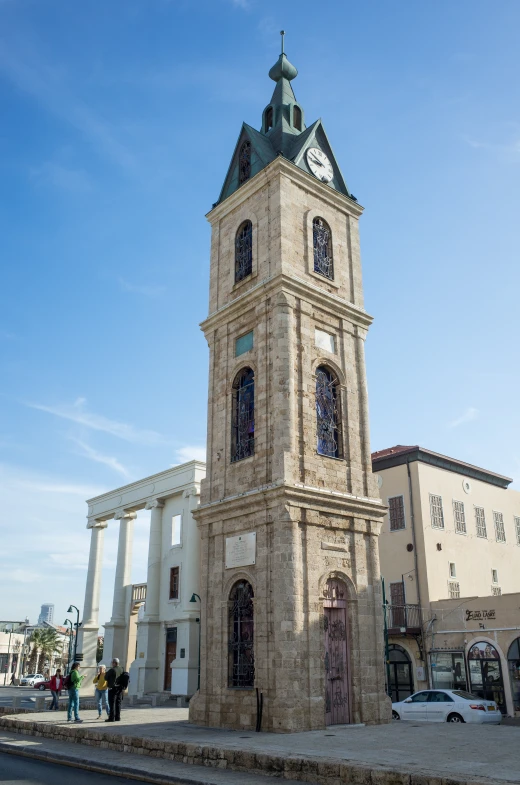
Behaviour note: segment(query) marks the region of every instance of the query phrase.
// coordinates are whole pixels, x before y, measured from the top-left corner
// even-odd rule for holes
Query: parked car
[[[481,699],[463,690],[438,690],[424,690],[414,694],[400,702],[392,703],[392,717],[396,720],[410,720],[436,722],[479,723],[501,724],[502,715],[494,701]]]
[[[33,686],[34,688],[42,691],[48,689],[50,690],[51,681],[49,680],[42,680],[44,681],[39,680],[41,681],[35,681],[33,682]]]
[[[20,679],[20,685],[33,686],[35,681],[43,681],[44,679],[43,674],[36,674],[28,674]]]

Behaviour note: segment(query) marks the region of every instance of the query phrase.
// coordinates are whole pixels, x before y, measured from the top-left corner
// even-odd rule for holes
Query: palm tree
[[[29,639],[29,645],[32,646],[31,651],[27,665],[28,671],[30,673],[35,673],[39,658],[39,654],[41,647],[44,630],[40,628],[35,628],[32,632]]]
[[[52,668],[53,660],[54,656],[59,652],[59,645],[58,634],[56,630],[50,627],[44,629],[42,632],[40,647],[40,655],[38,665],[41,673],[45,662],[47,659],[49,665],[49,669]]]

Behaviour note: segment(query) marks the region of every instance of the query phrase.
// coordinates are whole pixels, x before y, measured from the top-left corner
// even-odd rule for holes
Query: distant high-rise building
[[[41,605],[41,610],[38,619],[38,624],[41,624],[45,622],[52,624],[53,623],[54,609],[54,604],[47,603]]]

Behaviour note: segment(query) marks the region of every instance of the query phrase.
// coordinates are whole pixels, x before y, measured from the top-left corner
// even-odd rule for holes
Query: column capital
[[[194,485],[187,489],[183,492],[183,496],[184,498],[188,498],[191,496],[200,496],[200,486],[198,485]]]
[[[120,509],[115,512],[114,517],[115,520],[134,520],[137,516],[137,512],[130,510]]]
[[[108,524],[107,520],[103,520],[89,519],[87,525],[86,529],[103,529],[107,528]]]
[[[151,510],[155,508],[160,508],[164,507],[164,500],[160,499],[154,499],[146,503],[145,508],[147,510]]]

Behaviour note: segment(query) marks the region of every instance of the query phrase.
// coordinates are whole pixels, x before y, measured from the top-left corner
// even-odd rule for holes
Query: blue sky
[[[0,244],[2,308],[0,314],[0,480],[2,528],[0,618],[37,618],[40,602],[55,601],[59,623],[70,601],[82,607],[89,535],[85,529],[86,498],[204,453],[206,425],[207,349],[198,325],[207,313],[209,228],[204,216],[218,195],[243,120],[257,127],[274,86],[266,74],[279,53],[279,29],[286,28],[286,51],[300,73],[293,86],[309,122],[321,116],[349,187],[366,209],[360,226],[367,310],[376,318],[367,342],[372,448],[416,443],[514,477],[520,485],[518,337],[520,122],[518,37],[520,5],[516,0],[373,1],[368,3],[253,0],[141,0],[0,0]],[[109,618],[118,528],[108,526],[100,619]],[[146,516],[136,526],[134,581],[146,580]]]

